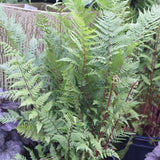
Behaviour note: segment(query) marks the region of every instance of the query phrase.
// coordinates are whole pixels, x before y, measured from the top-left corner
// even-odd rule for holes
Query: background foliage
[[[1,41],[1,44],[4,48],[6,57],[13,57],[8,63],[1,66],[8,75],[9,91],[9,98],[15,101],[20,99],[21,105],[18,114],[16,113],[6,115],[0,118],[0,121],[4,123],[18,119],[19,123],[17,131],[27,137],[32,137],[32,139],[39,142],[39,144],[36,149],[38,153],[38,159],[42,158],[51,159],[97,159],[95,160],[113,156],[119,159],[116,148],[114,144],[119,142],[132,133],[127,132],[127,128],[137,129],[135,123],[131,123],[133,119],[139,121],[138,107],[144,100],[145,94],[141,94],[147,89],[147,97],[158,91],[153,90],[158,83],[159,79],[158,72],[159,67],[158,58],[158,45],[160,14],[158,5],[154,5],[149,11],[140,12],[136,22],[128,22],[127,19],[129,15],[127,10],[128,2],[98,0],[96,1],[99,7],[99,13],[90,7],[85,9],[83,0],[65,0],[63,5],[71,11],[62,17],[60,9],[58,16],[53,15],[59,23],[55,25],[43,15],[37,15],[37,24],[42,30],[44,35],[43,40],[45,47],[43,52],[36,56],[37,45],[38,41],[34,37],[30,42],[29,46],[25,46],[26,37],[23,32],[21,25],[16,23],[13,17],[9,19],[1,9],[0,25],[5,29],[8,34],[10,44]],[[37,159],[33,152],[34,151],[30,151],[32,159]],[[25,159],[22,155],[16,155],[20,159]],[[138,83],[139,79],[144,81]],[[150,74],[150,79],[146,77]],[[145,73],[142,71],[145,67]],[[6,118],[10,115],[10,119]],[[156,103],[156,101],[151,102]]]

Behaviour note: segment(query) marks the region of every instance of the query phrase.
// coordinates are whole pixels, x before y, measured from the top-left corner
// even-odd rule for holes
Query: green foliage
[[[15,112],[11,110],[8,110],[8,113],[4,113],[4,114],[5,115],[0,117],[0,122],[4,124],[6,123],[13,122],[17,121],[19,118],[19,117],[18,113]]]
[[[14,157],[18,160],[27,160],[26,157],[25,157],[22,155],[18,154]]]
[[[0,117],[0,121],[4,123],[17,119],[19,120],[17,131],[26,137],[31,137],[35,140],[39,140],[39,144],[36,148],[40,159],[60,159],[71,160],[80,159],[97,160],[113,156],[119,159],[119,157],[114,146],[115,143],[119,143],[125,137],[132,134],[124,131],[124,126],[130,127],[131,120],[139,119],[139,114],[134,110],[141,104],[136,100],[137,89],[139,78],[148,86],[159,81],[158,73],[157,71],[151,82],[147,74],[137,75],[142,69],[143,63],[139,64],[140,61],[145,62],[149,71],[153,70],[153,56],[147,55],[143,52],[146,48],[150,51],[147,52],[153,54],[156,42],[155,35],[159,26],[159,6],[155,6],[150,10],[141,13],[136,23],[125,23],[123,16],[128,11],[122,10],[122,6],[125,7],[128,1],[120,3],[120,1],[97,1],[101,8],[101,12],[91,11],[91,8],[85,9],[81,1],[71,0],[67,0],[63,3],[71,12],[62,16],[60,12],[56,18],[59,24],[55,25],[43,15],[38,15],[38,20],[37,24],[43,32],[43,39],[45,47],[43,53],[38,53],[39,59],[35,53],[39,42],[33,37],[28,46],[25,45],[26,38],[20,25],[15,23],[14,18],[8,19],[1,9],[0,14],[3,15],[0,19],[0,25],[5,29],[8,34],[10,44],[3,42],[0,43],[3,47],[5,51],[5,56],[13,58],[9,62],[2,67],[8,75],[8,82],[10,86],[8,95],[13,101],[20,100],[21,104],[19,110],[19,116],[16,112]],[[154,65],[154,69],[159,69],[158,59]],[[148,40],[153,45],[147,47]],[[32,151],[31,158],[36,159]],[[112,5],[112,9],[107,9]],[[18,156],[22,159],[24,157]]]
[[[145,27],[144,28],[140,37],[140,39],[143,39],[143,43],[139,43],[139,47],[137,49],[136,53],[140,58],[140,62],[139,73],[141,77],[140,83],[138,89],[139,87],[139,93],[137,97],[138,97],[139,101],[143,102],[143,103],[140,107],[140,111],[139,111],[142,115],[140,120],[142,129],[139,131],[142,131],[142,134],[147,135],[154,136],[158,136],[159,132],[158,127],[159,129],[159,113],[158,115],[159,109],[159,87],[160,89],[159,82],[159,59],[160,61],[159,52],[159,33],[160,17],[159,6],[153,6],[149,12],[145,12],[145,14],[147,18],[145,21],[144,14],[140,15],[138,19],[137,20],[137,24],[139,24],[143,23]],[[148,28],[150,28],[151,32],[148,32]],[[145,34],[143,33],[147,33],[147,35]]]
[[[131,12],[130,16],[132,17],[131,19],[136,22],[140,12],[138,11],[144,12],[149,9],[149,11],[154,4],[159,4],[159,0],[129,0],[129,7]]]
[[[86,10],[82,13],[84,9],[74,1],[69,1],[64,4],[72,10],[72,19],[69,25],[61,19],[61,27],[66,31],[64,35],[55,31],[45,24],[43,20],[38,24],[45,33],[44,38],[47,46],[45,51],[46,53],[42,67],[36,63],[36,56],[32,52],[33,45],[29,45],[31,49],[27,49],[24,55],[21,45],[25,44],[19,42],[25,42],[25,36],[19,35],[19,39],[15,39],[17,32],[14,32],[14,28],[11,29],[6,26],[10,23],[15,26],[14,19],[8,20],[8,23],[4,23],[8,19],[4,19],[3,26],[8,33],[11,45],[5,43],[1,43],[5,50],[6,56],[14,57],[8,63],[8,67],[5,72],[9,74],[8,80],[15,78],[13,83],[10,87],[10,94],[13,100],[21,99],[21,107],[25,107],[26,111],[20,110],[19,120],[20,120],[17,131],[27,137],[31,136],[35,140],[39,140],[43,143],[47,143],[46,150],[48,146],[53,150],[54,156],[69,159],[79,158],[86,159],[100,159],[109,156],[119,157],[113,149],[109,149],[113,147],[112,141],[116,142],[116,137],[124,136],[122,128],[123,125],[128,125],[127,121],[133,117],[137,118],[139,117],[128,113],[133,113],[133,108],[135,103],[131,93],[135,89],[131,86],[137,81],[135,77],[135,70],[138,66],[138,62],[131,64],[133,58],[127,58],[128,54],[124,53],[128,46],[124,45],[124,40],[126,37],[127,25],[122,25],[121,18],[111,11],[103,10],[99,18],[94,23],[93,27],[90,27],[94,17],[89,15],[90,9]],[[76,9],[82,14],[77,14],[73,8],[77,5]],[[54,47],[52,39],[57,44],[61,47]],[[131,65],[130,70],[125,68]],[[52,91],[47,91],[50,86]],[[32,39],[32,43],[38,43]],[[67,46],[71,43],[71,47]],[[43,84],[49,80],[50,82]],[[127,114],[127,118],[123,117]],[[48,159],[51,156],[47,155]]]
[[[134,9],[143,11],[145,9],[151,8],[153,4],[158,3],[158,1],[156,0],[130,0],[130,3],[131,7],[135,8]]]
[[[26,147],[25,148],[29,153],[31,159],[33,160],[37,160],[36,156],[35,155],[32,150]],[[27,160],[23,155],[19,154],[18,154],[14,157],[18,160]]]

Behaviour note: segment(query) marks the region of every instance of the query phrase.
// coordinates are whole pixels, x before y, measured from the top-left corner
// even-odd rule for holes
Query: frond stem
[[[106,108],[105,112],[106,111],[106,113],[104,115],[104,116],[101,127],[100,126],[100,131],[101,129],[102,126],[104,126],[104,121],[106,120],[108,113],[108,108],[110,104],[112,95],[113,87],[114,86],[112,82],[112,86],[111,87],[109,96]],[[99,135],[98,139],[100,139],[102,135],[102,132],[100,132]]]
[[[69,135],[68,142],[68,158],[69,160],[70,150],[70,143],[71,137],[73,130],[73,122],[72,124]]]
[[[103,97],[101,103],[100,112],[100,116],[102,113],[102,109],[104,100],[106,95],[106,91],[107,81],[107,75],[108,71],[106,74],[105,86],[104,87]]]
[[[139,81],[137,81],[135,81],[133,85],[131,87],[126,99],[125,102],[127,102],[132,91],[134,87],[134,85],[135,87],[138,82]]]
[[[126,112],[125,112],[121,115],[119,115],[119,117],[116,121],[109,136],[109,138],[107,138],[106,145],[105,143],[104,149],[106,149],[108,145],[112,135],[113,135],[113,133],[117,125],[120,120],[120,118],[124,116]],[[138,82],[137,80],[131,87],[129,92],[125,101],[126,103],[129,99],[129,96],[131,93],[134,87]]]
[[[83,91],[83,81],[85,69],[85,65],[86,57],[86,51],[84,41],[83,37],[82,39],[83,43],[83,57],[84,55],[83,59],[83,63],[82,74],[81,87],[81,91]]]
[[[106,120],[108,113],[108,108],[110,104],[112,95],[113,88],[114,84],[112,82],[111,90],[110,91],[109,98],[107,104],[105,112],[106,110],[106,112],[104,116],[103,123],[102,123],[104,126],[104,120]]]
[[[19,63],[17,55],[15,55],[16,59],[18,63],[19,68],[22,76],[26,85],[26,87],[32,100],[34,101],[34,99],[29,87],[26,79],[23,72],[21,67]],[[42,124],[39,113],[37,112],[38,116],[38,119],[41,124]],[[45,134],[46,134],[43,126],[42,125],[42,129],[44,133]],[[36,109],[38,111],[38,109],[35,103],[34,106]]]

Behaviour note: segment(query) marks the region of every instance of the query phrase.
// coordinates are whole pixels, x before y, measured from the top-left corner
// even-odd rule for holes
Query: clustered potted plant
[[[140,77],[139,86],[138,88],[139,92],[137,95],[137,99],[140,103],[141,102],[140,106],[137,110],[137,112],[141,114],[140,119],[134,123],[137,124],[133,127],[138,135],[138,136],[134,137],[133,140],[133,144],[131,145],[129,150],[124,159],[128,159],[129,155],[133,155],[131,159],[144,159],[147,153],[152,151],[157,144],[158,140],[160,139],[159,135],[160,127],[160,120],[159,107],[160,109],[159,96],[160,96],[159,91],[160,86],[159,85],[160,78],[159,73],[159,59],[160,61],[159,52],[159,23],[157,18],[155,21],[158,25],[153,28],[154,33],[148,41],[142,44],[144,45],[143,49],[136,49],[135,54],[139,55],[140,59],[140,66],[138,71],[141,78]],[[156,14],[159,15],[158,11]],[[153,6],[151,10],[154,8]],[[139,18],[140,20],[140,15]]]
[[[5,56],[13,58],[1,66],[5,71],[8,76],[7,80],[9,87],[8,98],[15,101],[20,101],[20,109],[14,115],[6,114],[9,118],[6,122],[17,119],[20,121],[16,128],[18,132],[26,137],[32,137],[38,144],[35,150],[31,154],[32,159],[52,159],[79,160],[94,159],[98,160],[103,159],[114,158],[121,159],[117,153],[116,145],[134,133],[128,132],[126,128],[138,128],[135,124],[137,120],[143,122],[143,118],[138,113],[141,108],[142,102],[146,102],[145,111],[148,106],[148,102],[155,105],[156,100],[150,101],[148,93],[152,94],[158,80],[157,73],[154,69],[158,69],[158,52],[158,36],[160,20],[160,8],[158,5],[152,6],[151,10],[140,14],[136,23],[126,21],[128,16],[127,7],[127,1],[119,2],[97,0],[98,12],[90,7],[85,9],[83,0],[78,1],[74,0],[67,0],[63,3],[70,12],[70,20],[64,15],[58,14],[56,17],[59,23],[53,24],[44,14],[37,16],[37,26],[41,28],[43,34],[44,52],[38,52],[38,41],[33,37],[27,47],[25,44],[26,38],[21,25],[17,24],[13,19],[8,19],[6,15],[0,7],[0,12],[3,16],[0,19],[0,24],[5,30],[8,36],[9,44],[5,42],[0,43],[4,47]],[[17,154],[16,159],[25,158],[24,156]],[[3,122],[5,116],[1,116],[0,121]],[[146,96],[142,93],[147,87]],[[143,60],[148,56],[148,63]],[[146,64],[145,73],[141,74]],[[146,76],[150,75],[149,83]],[[144,54],[147,50],[148,55]],[[144,97],[148,100],[143,101]],[[134,142],[138,139],[133,139]]]

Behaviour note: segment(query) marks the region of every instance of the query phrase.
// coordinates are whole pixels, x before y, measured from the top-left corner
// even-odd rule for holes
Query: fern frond
[[[103,156],[103,151],[102,153],[103,150],[101,144],[101,142],[96,139],[92,137],[91,139],[91,143],[92,145],[95,149],[95,150],[99,152],[101,158],[105,158]]]
[[[78,151],[82,151],[83,152],[84,151],[89,153],[93,160],[96,159],[95,156],[94,156],[92,151],[87,145],[83,143],[79,143],[77,148],[76,149],[77,153]]]
[[[36,156],[33,151],[29,148],[25,147],[25,148],[29,153],[32,160],[37,160]]]
[[[8,110],[8,112],[4,112],[4,115],[0,116],[0,122],[4,124],[7,123],[12,122],[16,122],[20,117],[18,113],[12,110]]]
[[[45,103],[46,103],[52,93],[53,92],[49,92],[37,98],[36,103],[37,106],[43,106],[44,104]]]
[[[53,156],[53,159],[58,160],[59,160],[59,159],[56,152],[54,147],[53,146],[52,144],[50,148],[50,154],[52,158]]]
[[[26,157],[22,156],[24,155],[18,154],[14,157],[18,160],[27,160]]]
[[[104,151],[106,156],[108,157],[112,157],[113,156],[118,159],[120,159],[118,155],[113,149],[109,148],[105,151]]]
[[[36,82],[35,87],[34,85],[32,89],[31,87],[31,92],[33,96],[34,97],[38,96],[37,95],[40,91],[43,85],[43,81],[41,81],[37,83]],[[32,84],[30,83],[28,83],[31,84],[32,86],[33,82]],[[36,80],[35,78],[34,80]]]
[[[16,128],[19,134],[20,133],[22,135],[24,135],[24,137],[29,138],[31,137],[33,140],[37,140],[41,139],[39,140],[44,141],[44,139],[43,134],[37,132],[37,129],[35,125],[31,123],[25,122],[21,123]]]
[[[50,113],[46,113],[44,112],[41,116],[41,121],[43,125],[45,131],[48,136],[52,137],[56,134],[59,133],[60,135],[61,131],[61,127],[63,127],[64,123],[61,119],[57,119],[57,116],[52,114],[52,112]]]
[[[64,150],[64,152],[67,152],[68,144],[66,137],[62,135],[57,135],[55,134],[52,139],[54,141],[59,143],[60,145]]]
[[[158,5],[153,5],[151,9],[152,10],[148,10],[143,13],[140,13],[140,14],[137,20],[137,23],[131,25],[130,28],[129,33],[128,31],[127,36],[129,36],[132,40],[132,42],[143,42],[141,43],[147,42],[149,38],[151,38],[152,35],[156,33],[155,32],[154,30],[159,27],[160,19],[160,10]]]
[[[28,106],[35,105],[35,102],[31,97],[23,99],[25,98],[23,97],[20,99],[23,101],[20,106],[20,107],[24,106]],[[28,97],[28,96],[27,95],[27,97]]]

